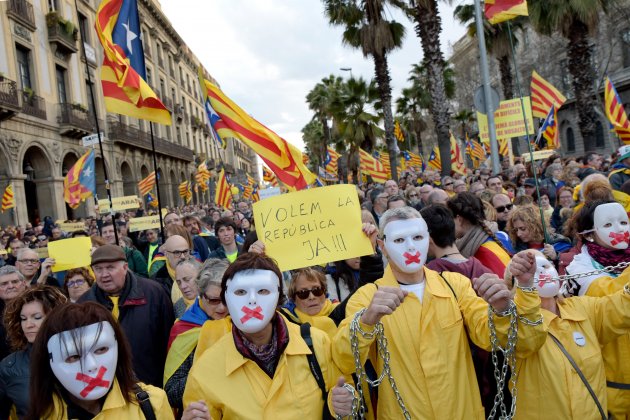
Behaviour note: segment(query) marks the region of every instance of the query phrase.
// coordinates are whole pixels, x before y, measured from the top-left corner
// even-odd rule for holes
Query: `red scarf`
[[[630,247],[623,250],[611,250],[611,249],[598,244],[594,242],[586,242],[587,249],[590,256],[598,263],[605,267],[610,266],[614,266],[622,262],[630,261]],[[613,272],[620,273],[624,270],[620,269]]]

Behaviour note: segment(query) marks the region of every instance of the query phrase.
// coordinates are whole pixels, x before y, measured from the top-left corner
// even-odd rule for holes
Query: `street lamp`
[[[352,72],[352,68],[350,67],[343,67],[339,69],[342,71],[349,72],[350,74],[350,78],[353,78]]]

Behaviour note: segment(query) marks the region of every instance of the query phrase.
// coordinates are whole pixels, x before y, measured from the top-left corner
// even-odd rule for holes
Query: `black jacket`
[[[174,322],[174,312],[170,298],[161,286],[154,281],[140,277],[128,271],[124,287],[120,296],[119,307],[119,322],[131,346],[132,360],[134,371],[139,381],[159,387],[163,387],[163,374],[167,351],[166,350],[171,328]],[[79,300],[79,302],[94,301],[102,304],[111,311],[113,305],[106,293],[99,288],[96,283]]]
[[[29,389],[30,367],[30,358],[31,346],[29,345],[27,349],[10,354],[0,362],[0,419],[8,419],[12,404],[15,405],[18,417],[23,418],[27,413],[29,406]]]

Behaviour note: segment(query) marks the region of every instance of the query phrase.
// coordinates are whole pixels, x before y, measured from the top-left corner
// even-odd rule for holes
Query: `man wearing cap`
[[[619,156],[617,162],[613,167],[611,172],[609,175],[609,180],[611,185],[614,190],[621,190],[621,187],[625,182],[630,180],[630,145],[624,145],[618,149]]]
[[[107,307],[119,322],[130,343],[134,371],[140,382],[160,387],[163,383],[163,372],[169,335],[174,319],[173,308],[169,297],[158,283],[138,276],[129,270],[124,251],[120,246],[108,244],[97,248],[92,255],[91,266],[96,279],[92,287],[80,298],[78,302],[95,301]]]
[[[528,178],[524,181],[524,185],[525,195],[527,195],[532,197],[535,195],[536,191],[536,183],[534,179],[535,178]]]

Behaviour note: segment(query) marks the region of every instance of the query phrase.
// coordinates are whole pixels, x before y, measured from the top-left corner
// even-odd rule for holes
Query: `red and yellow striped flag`
[[[179,195],[185,202],[187,205],[192,199],[192,195],[193,197],[191,184],[189,181],[185,181],[180,184],[179,185]]]
[[[213,125],[219,135],[223,138],[233,137],[240,140],[255,151],[278,178],[291,190],[300,190],[315,182],[316,176],[307,169],[303,162],[303,155],[296,147],[292,145],[252,117],[229,98],[214,84],[208,80],[204,80],[205,85],[212,108],[219,118]]]
[[[147,195],[152,190],[156,183],[156,178],[155,171],[152,171],[147,177],[138,182],[138,185],[141,196]]]
[[[146,73],[137,6],[137,1],[111,0],[102,0],[97,12],[95,24],[95,29],[104,50],[104,56],[101,74],[103,94],[107,111],[147,120],[166,125],[171,125],[171,117],[169,112],[155,93],[142,77]]]
[[[263,167],[263,180],[266,182],[270,183],[273,187],[277,187],[278,185],[278,181],[275,175],[269,168]]]
[[[360,168],[361,172],[367,175],[370,175],[375,182],[379,183],[383,183],[388,180],[388,176],[382,164],[376,159],[367,152],[362,149],[359,149],[360,159]]]
[[[624,144],[630,144],[630,122],[624,108],[623,103],[610,79],[606,76],[605,83],[605,109],[607,117],[612,127],[611,128],[619,137]]]
[[[439,147],[436,145],[432,151],[429,158],[428,165],[430,168],[436,170],[441,171],[441,161]]]
[[[556,111],[563,105],[567,98],[552,85],[543,78],[535,71],[533,71],[530,89],[531,91],[531,99],[533,116],[539,118],[546,118],[552,106],[556,107]]]
[[[220,173],[218,181],[216,186],[215,201],[216,204],[226,209],[230,209],[232,204],[232,196],[229,184],[224,169],[222,169]]]
[[[326,157],[325,164],[325,169],[327,173],[334,174],[336,177],[338,170],[338,161],[340,154],[336,152],[333,148],[327,147]]]
[[[15,199],[12,184],[9,184],[5,189],[2,199],[1,212],[5,212],[4,211],[15,207]]]
[[[518,16],[528,16],[527,0],[485,0],[485,16],[492,25],[516,18]]]
[[[452,171],[465,175],[466,169],[463,156],[459,143],[451,132],[450,134],[451,144],[451,167]]]

